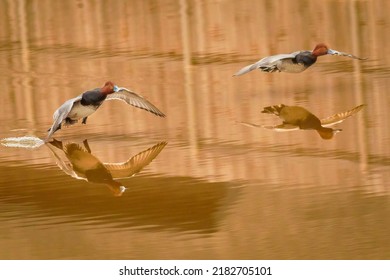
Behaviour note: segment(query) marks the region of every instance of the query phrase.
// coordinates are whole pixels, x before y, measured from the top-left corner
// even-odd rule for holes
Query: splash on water
[[[45,143],[42,139],[32,136],[24,136],[22,137],[14,137],[4,138],[0,140],[1,145],[8,147],[22,148],[29,149],[35,149],[41,146]]]

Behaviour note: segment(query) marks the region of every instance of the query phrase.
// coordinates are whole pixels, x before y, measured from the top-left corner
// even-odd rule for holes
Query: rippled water
[[[0,258],[7,259],[390,259],[390,190],[389,67],[388,39],[390,2],[382,0],[372,1],[164,1],[160,2],[136,1],[0,1],[0,85],[2,89],[0,139]],[[89,118],[87,126],[79,124],[57,131],[53,143],[42,142],[52,121],[52,114],[63,102],[89,89],[101,86],[107,79],[145,96],[168,116],[164,119],[117,101],[108,102]],[[342,129],[332,140],[322,140],[315,131],[295,131],[283,132],[244,126],[240,122],[271,126],[282,123],[277,117],[260,113],[264,106],[282,104],[303,106],[322,119],[365,103],[364,109],[334,127]],[[315,65],[299,74],[253,72],[239,77],[232,77],[240,68],[268,55],[312,48],[323,40],[332,48],[369,58],[363,62],[342,57],[320,57]],[[99,166],[92,174],[84,174],[76,168],[81,164]],[[75,151],[78,157],[72,157],[68,151]]]

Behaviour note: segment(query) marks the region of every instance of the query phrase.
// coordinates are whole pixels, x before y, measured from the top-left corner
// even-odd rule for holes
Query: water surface
[[[0,258],[5,259],[390,259],[390,151],[389,106],[390,69],[389,44],[389,2],[384,0],[368,1],[159,1],[5,1],[0,1],[0,83],[2,90],[0,118]],[[52,114],[60,104],[86,90],[102,85],[107,79],[145,96],[168,116],[165,120],[117,101],[108,102],[89,118],[87,126],[80,124],[58,131],[54,137],[65,146],[81,147],[85,156],[102,164],[123,163],[157,146],[159,150],[140,166],[138,173],[108,178],[105,171],[87,178],[71,169],[74,164],[59,146],[41,143],[52,121]],[[282,133],[243,126],[239,122],[273,125],[281,122],[277,117],[259,113],[263,107],[280,103],[303,106],[321,118],[365,104],[365,109],[336,126],[343,130],[331,140],[322,140],[315,131],[294,131]],[[321,57],[313,67],[299,74],[252,72],[240,77],[231,77],[240,68],[268,55],[312,48],[319,42],[326,42],[332,48],[368,58],[364,62],[340,57]],[[119,195],[115,186],[125,186],[125,191]]]

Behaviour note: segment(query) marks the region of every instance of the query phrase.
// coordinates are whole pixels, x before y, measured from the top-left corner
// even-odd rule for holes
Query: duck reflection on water
[[[131,177],[138,173],[155,159],[168,143],[166,142],[161,142],[129,158],[126,162],[112,163],[106,163],[102,162],[95,156],[92,153],[87,140],[83,141],[83,147],[76,143],[64,143],[55,139],[51,140],[53,141],[47,143],[47,145],[53,154],[60,169],[64,171],[68,175],[76,179],[86,180],[90,183],[105,184],[115,196],[121,196],[127,188],[114,179],[130,178]],[[64,160],[62,156],[58,156],[56,148],[63,151],[68,161]]]
[[[335,129],[330,127],[334,125],[343,122],[347,118],[359,112],[364,106],[364,104],[357,106],[350,110],[344,112],[338,113],[323,119],[320,119],[303,107],[297,106],[288,106],[283,104],[265,107],[261,113],[273,114],[280,117],[284,122],[281,124],[272,126],[252,124],[254,123],[241,122],[241,124],[253,127],[257,127],[279,131],[289,131],[302,129],[303,130],[315,130],[318,132],[322,139],[332,139],[335,134],[341,131],[341,129]]]

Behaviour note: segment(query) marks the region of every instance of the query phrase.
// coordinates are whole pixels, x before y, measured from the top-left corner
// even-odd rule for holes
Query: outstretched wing
[[[49,130],[48,135],[46,139],[46,141],[50,139],[50,137],[54,134],[56,130],[58,130],[61,124],[66,118],[71,110],[75,102],[81,101],[82,95],[80,95],[76,97],[69,100],[68,100],[64,103],[57,109],[53,115],[54,122]]]
[[[335,50],[329,49],[328,52],[328,54],[332,55],[343,56],[349,57],[355,59],[361,60],[365,60],[368,58],[361,58],[348,53],[342,52]]]
[[[251,127],[261,128],[278,131],[280,132],[289,131],[298,130],[301,129],[297,126],[290,124],[281,124],[273,126],[261,125],[250,123],[244,122],[240,122],[240,124]]]
[[[113,178],[127,178],[132,176],[139,172],[146,166],[152,162],[164,148],[167,144],[167,142],[161,142],[146,150],[139,153],[131,158],[127,161],[122,163],[103,163],[104,167],[109,170]]]
[[[290,59],[290,60],[294,58],[300,51],[297,51],[290,54],[280,54],[266,57],[253,64],[247,66],[241,69],[236,73],[232,76],[239,76],[247,73],[251,71],[259,68],[263,70],[263,71],[270,72],[277,71],[276,64],[278,61]],[[268,69],[269,70],[264,70],[264,69]]]
[[[55,151],[55,149],[51,146],[55,146],[58,148],[53,141],[55,141],[60,142],[56,140],[51,141],[53,142],[49,142],[46,144],[48,148],[49,148],[56,160],[56,163],[59,168],[65,173],[70,176],[76,179],[87,180],[85,177],[81,177],[75,172],[70,164],[65,162]]]
[[[125,88],[117,88],[119,89],[115,92],[111,94],[107,95],[106,101],[107,100],[115,100],[113,99],[121,100],[132,106],[148,111],[156,115],[161,117],[165,117],[165,114],[163,113],[155,106],[143,97],[140,95]]]
[[[321,120],[321,125],[325,127],[329,127],[342,122],[343,121],[347,118],[355,114],[361,110],[361,109],[366,105],[362,104],[350,110],[332,115],[332,116],[322,119]]]

